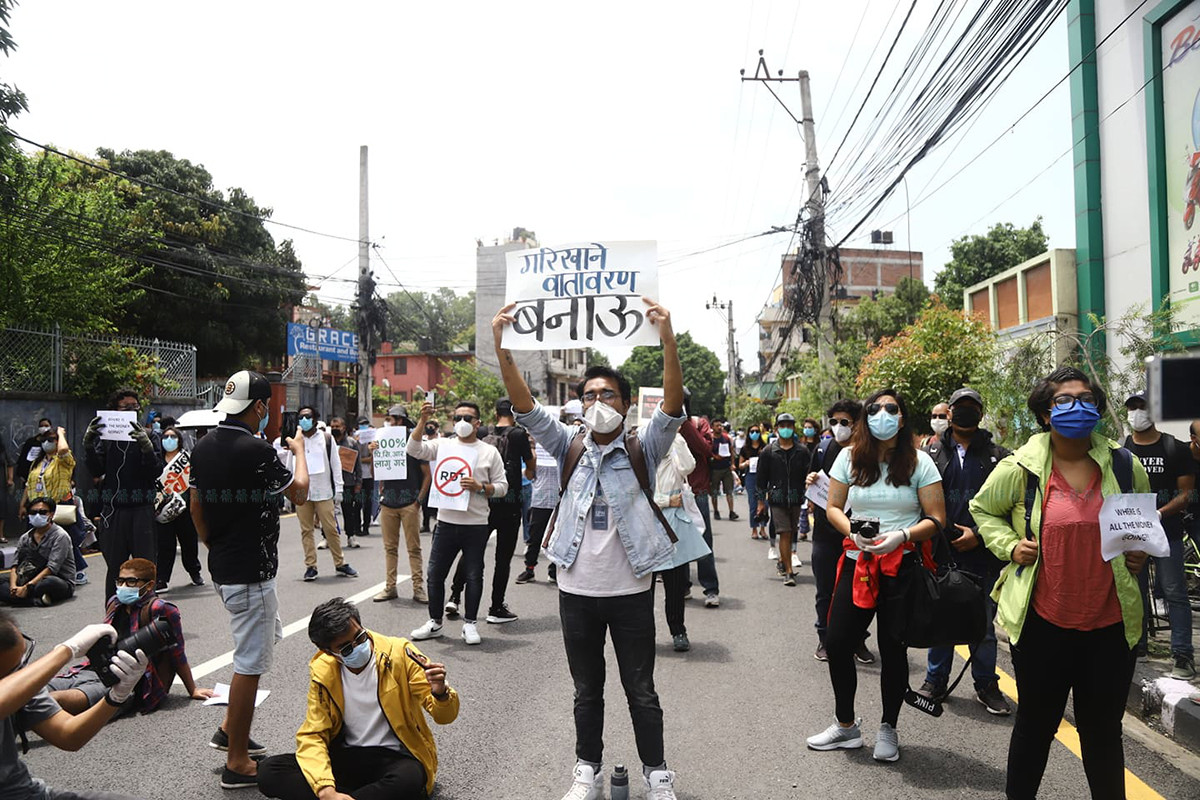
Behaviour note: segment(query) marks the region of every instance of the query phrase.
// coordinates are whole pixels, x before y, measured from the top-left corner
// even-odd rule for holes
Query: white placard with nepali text
[[[1105,496],[1099,517],[1103,560],[1110,561],[1125,552],[1140,551],[1156,557],[1167,557],[1170,553],[1169,543],[1157,512],[1157,495],[1153,493],[1131,493]]]
[[[373,453],[373,466],[376,480],[402,480],[407,478],[407,458],[406,449],[409,437],[407,428],[403,426],[385,426],[376,431],[374,439],[377,445]]]
[[[516,321],[504,329],[502,347],[520,350],[616,346],[657,345],[660,340],[658,329],[646,319],[644,296],[658,301],[657,250],[655,241],[594,242],[507,252],[506,302],[518,304],[512,312]]]
[[[461,485],[461,479],[473,476],[477,461],[478,448],[463,446],[456,440],[446,439],[439,442],[437,458],[432,468],[429,505],[441,509],[463,511],[468,508],[471,493]]]
[[[96,413],[104,427],[100,435],[101,440],[129,442],[132,438],[132,426],[136,421],[137,411],[100,410]]]
[[[817,478],[806,488],[806,497],[810,503],[818,506],[823,509],[827,509],[828,497],[828,493],[830,484],[828,475],[821,469],[816,472]]]

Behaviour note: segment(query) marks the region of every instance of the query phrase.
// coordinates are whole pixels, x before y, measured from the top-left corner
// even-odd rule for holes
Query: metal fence
[[[140,379],[149,381],[149,397],[166,399],[192,399],[196,397],[196,348],[190,344],[137,337],[115,337],[63,334],[56,325],[53,329],[0,328],[0,391],[99,397],[114,389],[113,382],[126,383]]]

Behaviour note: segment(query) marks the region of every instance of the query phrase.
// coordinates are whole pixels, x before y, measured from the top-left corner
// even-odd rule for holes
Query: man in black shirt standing
[[[805,496],[811,456],[807,448],[794,440],[795,419],[792,414],[785,412],[778,415],[775,422],[780,437],[764,449],[758,463],[756,494],[758,495],[756,507],[760,516],[766,513],[768,507],[780,541],[780,555],[777,568],[785,586],[796,586],[792,548],[798,533],[800,517]],[[716,439],[714,434],[714,452],[716,452]]]
[[[233,672],[227,716],[209,744],[228,753],[221,780],[222,788],[251,788],[257,786],[257,767],[250,755],[266,752],[249,737],[259,679],[270,668],[274,644],[283,637],[275,586],[278,565],[279,509],[278,495],[285,494],[296,505],[307,500],[309,480],[301,431],[293,431],[287,445],[294,457],[294,474],[280,463],[271,444],[255,435],[265,429],[269,416],[270,384],[262,374],[243,370],[229,378],[222,399],[215,408],[227,416],[215,429],[198,442],[192,454],[191,512],[200,540],[208,549],[208,563],[213,582],[230,616],[234,641]]]
[[[1171,647],[1174,665],[1171,676],[1188,681],[1196,676],[1192,639],[1192,614],[1185,581],[1183,551],[1184,515],[1195,484],[1195,467],[1188,445],[1158,430],[1150,416],[1143,392],[1132,394],[1125,402],[1132,435],[1126,438],[1124,445],[1143,463],[1152,491],[1157,492],[1157,505],[1170,547],[1170,555],[1164,558],[1154,557],[1157,589],[1166,600],[1171,633]],[[1148,573],[1144,570],[1138,575],[1144,597],[1149,596]],[[1145,649],[1145,621],[1139,651]]]

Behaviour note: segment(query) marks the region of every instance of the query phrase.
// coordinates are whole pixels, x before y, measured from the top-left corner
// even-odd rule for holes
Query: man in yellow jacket
[[[311,659],[307,717],[297,733],[297,753],[266,758],[258,767],[258,787],[265,796],[287,800],[347,800],[425,800],[434,787],[437,765],[436,746],[422,709],[440,725],[455,721],[459,708],[458,694],[446,684],[446,666],[430,661],[408,640],[384,636],[363,628],[357,607],[338,597],[316,607],[309,622],[309,637],[320,651]]]

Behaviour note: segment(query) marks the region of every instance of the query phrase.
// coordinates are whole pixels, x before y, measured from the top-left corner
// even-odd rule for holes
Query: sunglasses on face
[[[299,414],[297,419],[313,419],[313,415],[311,414]]]
[[[50,513],[49,509],[45,507],[41,507],[35,508],[28,509],[28,515],[33,515],[42,514],[49,515]]]
[[[364,628],[353,640],[338,648],[331,648],[336,653],[345,658],[350,656],[353,652],[355,648],[367,639],[367,632]]]
[[[454,415],[453,420],[455,422],[464,421],[469,422],[473,422],[475,419],[474,415],[466,414],[464,415]]]
[[[878,413],[882,410],[893,416],[898,415],[900,410],[898,404],[894,403],[872,403],[866,407],[868,415],[873,415]]]
[[[936,419],[940,419],[945,420],[949,419],[949,415],[942,413],[935,413],[931,415],[931,418]]]
[[[140,405],[136,404],[132,405],[119,405],[117,410],[122,411],[140,411]]]
[[[136,577],[118,577],[115,581],[116,586],[134,587],[138,587],[148,582]]]
[[[1082,402],[1096,405],[1096,398],[1091,392],[1086,392],[1077,396],[1066,394],[1061,394],[1054,397],[1052,402],[1054,406],[1063,409],[1069,409],[1074,407],[1077,402]]]
[[[610,389],[605,389],[599,392],[589,391],[584,393],[582,399],[586,402],[591,403],[599,399],[605,402],[610,402],[617,398],[617,393]]]
[[[851,420],[847,419],[841,419],[835,418],[830,421],[831,427],[840,425],[842,426],[849,427],[853,424]]]

